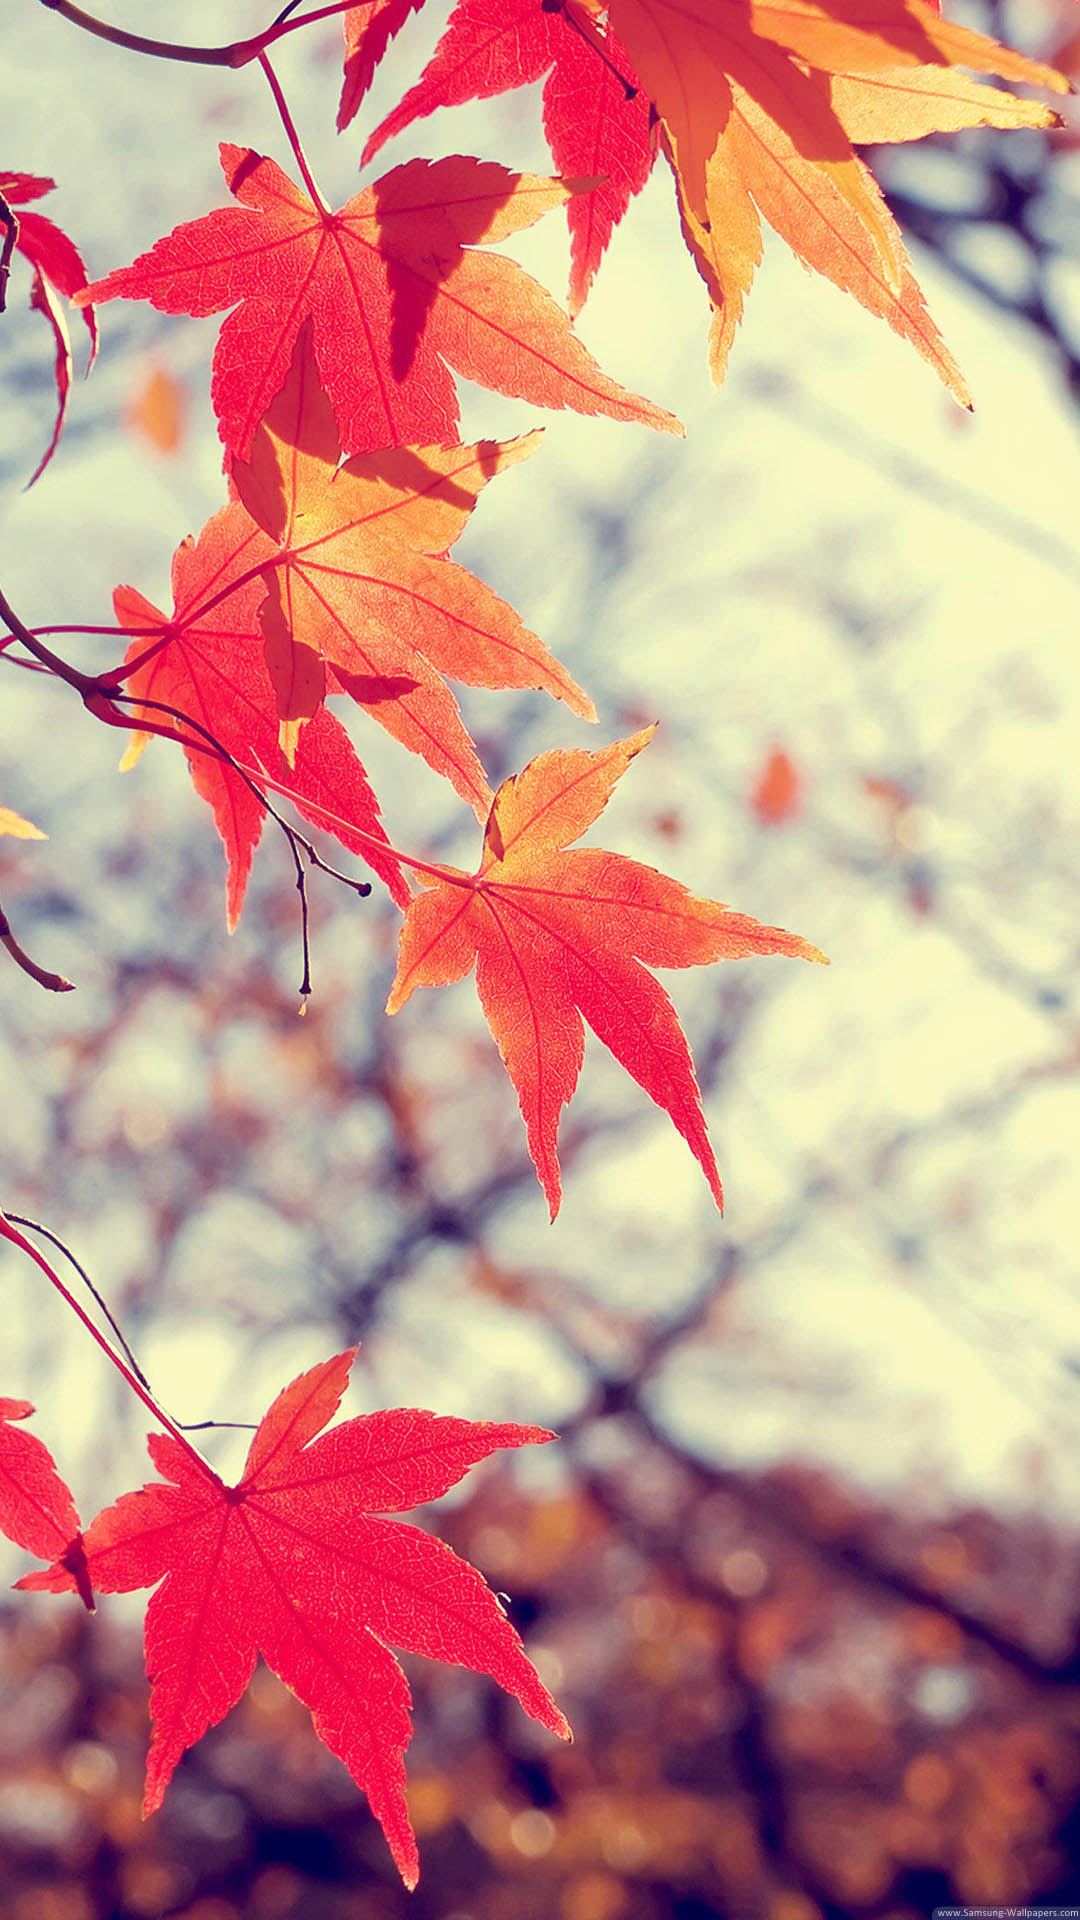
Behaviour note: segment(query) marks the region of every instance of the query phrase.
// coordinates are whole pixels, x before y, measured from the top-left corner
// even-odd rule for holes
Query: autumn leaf
[[[374,1515],[403,1512],[440,1496],[473,1464],[499,1449],[552,1440],[541,1428],[471,1422],[408,1408],[352,1418],[324,1433],[347,1385],[355,1347],[303,1373],[279,1394],[252,1439],[243,1477],[229,1488],[192,1450],[163,1433],[150,1436],[148,1451],[162,1478],[124,1496],[95,1518],[85,1537],[88,1568],[97,1591],[112,1593],[157,1586],[147,1608],[145,1639],[153,1724],[143,1813],[154,1812],[183,1753],[224,1717],[245,1690],[259,1654],[311,1710],[316,1731],[366,1793],[406,1885],[415,1886],[420,1868],[405,1799],[404,1751],[411,1736],[409,1689],[389,1646],[488,1673],[546,1728],[568,1739],[568,1724],[539,1679],[493,1593],[476,1571],[431,1534]],[[59,1591],[72,1584],[59,1569],[33,1577]]]
[[[128,690],[143,699],[164,702],[203,726],[255,778],[269,773],[307,820],[331,833],[352,852],[361,854],[402,906],[410,893],[394,855],[372,843],[385,840],[377,803],[345,728],[324,708],[306,728],[291,770],[279,752],[277,711],[258,626],[258,608],[265,591],[258,569],[276,550],[237,501],[210,519],[197,540],[184,540],[173,561],[174,612],[171,620],[131,587],[118,587],[114,599],[117,620],[134,634],[127,653]],[[213,754],[200,749],[196,738],[186,751],[194,786],[211,807],[228,859],[227,915],[231,930],[239,918],[252,859],[265,820],[265,807],[238,772]],[[122,764],[131,766],[151,736],[138,733]],[[174,726],[167,716],[134,710],[133,717]]]
[[[655,731],[651,728],[597,752],[559,751],[543,754],[499,788],[487,823],[481,865],[473,876],[447,866],[410,905],[401,931],[398,969],[386,1010],[397,1013],[417,987],[448,985],[475,969],[480,1002],[520,1101],[534,1162],[554,1219],[562,1196],[556,1137],[561,1111],[573,1095],[583,1058],[583,1019],[657,1104],[668,1112],[702,1167],[719,1207],[722,1193],[688,1046],[674,1009],[647,966],[683,966],[777,952],[819,961],[824,957],[803,940],[692,895],[681,884],[638,862],[600,849],[567,849],[600,814],[621,774]]]
[[[569,309],[573,316],[581,309],[614,227],[649,177],[655,153],[650,135],[650,108],[623,50],[611,35],[598,32],[601,50],[568,20],[562,7],[549,11],[534,0],[459,0],[437,49],[419,81],[372,133],[362,154],[365,165],[390,137],[438,108],[496,95],[546,78],[543,93],[544,128],[559,174],[597,179],[600,184],[568,200],[566,209],[572,245]]]
[[[4,806],[0,806],[0,835],[9,836],[26,839],[43,839],[47,837],[40,829],[13,810]]]
[[[26,486],[32,486],[47,467],[59,443],[65,420],[72,375],[72,354],[66,319],[57,294],[72,298],[88,287],[84,265],[77,248],[60,228],[39,213],[19,211],[16,250],[27,258],[33,269],[30,304],[45,317],[54,339],[54,376],[57,394],[57,408],[50,442]],[[15,209],[55,189],[56,182],[48,177],[0,172],[0,195]],[[97,351],[97,328],[94,307],[85,301],[82,312],[90,337],[88,371]]]
[[[481,384],[540,405],[644,423],[674,433],[682,430],[672,416],[620,387],[600,370],[550,296],[513,260],[477,248],[526,227],[573,195],[575,183],[513,173],[500,165],[454,156],[433,162],[418,159],[394,170],[333,213],[316,206],[272,160],[226,144],[220,152],[227,182],[240,204],[177,228],[131,265],[94,284],[86,299],[145,298],[162,311],[205,315],[235,306],[217,341],[211,394],[222,438],[235,457],[246,458],[259,420],[285,380],[297,335],[307,315],[313,319],[315,357],[347,452],[455,439],[459,414],[450,368]]]
[[[539,432],[505,443],[391,449],[357,456],[339,466],[340,450],[332,409],[320,383],[305,324],[286,381],[256,431],[250,463],[233,462],[233,476],[240,498],[275,546],[260,618],[278,707],[283,750],[291,757],[302,724],[320,711],[329,674],[395,737],[444,775],[484,818],[492,794],[442,674],[484,687],[542,688],[585,718],[596,718],[592,704],[516,613],[485,584],[446,558],[489,479],[537,450]]]
[[[750,796],[750,807],[761,826],[772,827],[783,825],[799,813],[802,796],[799,772],[790,756],[784,749],[777,747],[768,753],[754,781]]]
[[[1039,129],[1058,124],[1058,116],[1041,102],[1013,95],[1000,88],[984,85],[961,72],[932,68],[906,68],[863,75],[838,73],[831,76],[831,102],[849,137],[855,144],[883,144],[908,141],[934,132],[949,133],[978,125],[1007,130],[1025,127]]]
[[[954,63],[1064,91],[1064,78],[978,34],[950,25],[924,0],[821,0],[785,0],[776,5],[726,0],[611,0],[610,20],[661,120],[662,142],[675,173],[684,235],[714,304],[709,357],[713,379],[720,379],[761,252],[759,216],[765,218],[807,266],[825,275],[910,341],[963,404],[970,404],[961,375],[927,313],[892,216],[852,142],[916,139],[934,130],[978,126],[1050,126],[1058,119],[1052,110],[951,73]]]
[[[178,451],[183,440],[187,408],[187,394],[184,385],[161,366],[150,369],[140,380],[128,404],[127,418],[134,431],[144,438],[157,453],[170,457]]]
[[[345,45],[343,86],[337,117],[338,131],[344,130],[355,115],[370,85],[376,69],[391,39],[401,28],[411,13],[419,10],[425,0],[363,0],[362,4],[349,7],[343,15]]]
[[[35,1408],[26,1401],[0,1397],[0,1531],[17,1545],[42,1559],[58,1562],[90,1612],[94,1610],[93,1596],[87,1577],[78,1513],[71,1492],[58,1473],[50,1452],[38,1438],[13,1424],[30,1418]],[[39,1576],[30,1575],[28,1584]]]

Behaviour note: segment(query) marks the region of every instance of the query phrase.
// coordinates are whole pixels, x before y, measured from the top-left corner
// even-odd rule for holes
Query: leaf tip
[[[546,1165],[541,1164],[535,1153],[532,1154],[538,1178],[548,1204],[549,1224],[554,1225],[560,1210],[563,1198],[560,1165],[553,1149],[550,1160]]]
[[[35,1411],[34,1405],[26,1400],[8,1399],[1,1399],[0,1404],[0,1419],[5,1419],[9,1421],[21,1421],[30,1417]]]
[[[650,744],[660,725],[659,720],[650,723],[625,739],[621,744],[626,756],[627,763],[637,756],[642,750]]]

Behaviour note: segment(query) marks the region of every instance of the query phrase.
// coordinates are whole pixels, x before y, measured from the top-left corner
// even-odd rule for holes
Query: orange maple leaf
[[[180,728],[195,789],[210,804],[228,859],[227,914],[230,931],[239,919],[254,853],[267,814],[256,788],[266,774],[307,820],[332,834],[371,865],[401,906],[410,891],[382,830],[378,804],[349,737],[339,721],[324,708],[307,728],[291,770],[280,760],[275,703],[258,630],[257,609],[264,592],[259,565],[273,557],[273,545],[236,500],[209,520],[197,540],[182,541],[172,561],[174,609],[171,619],[131,586],[120,586],[113,597],[117,620],[133,634],[125,663],[128,691],[148,702],[162,702],[205,729],[250,777],[206,749],[206,736]],[[152,737],[139,726],[162,719],[149,707],[132,710],[134,736],[121,765],[133,766]]]
[[[472,685],[544,689],[584,718],[595,718],[593,705],[517,614],[484,583],[445,557],[491,477],[534,453],[542,437],[538,431],[506,443],[398,448],[355,456],[342,466],[334,414],[319,378],[308,327],[304,327],[282,391],[267,410],[255,435],[250,462],[233,462],[234,483],[249,513],[277,547],[259,617],[280,716],[282,747],[291,761],[301,725],[319,711],[329,685],[344,687],[407,748],[422,755],[484,818],[492,794],[442,673]]]
[[[584,1020],[657,1104],[667,1111],[701,1165],[719,1207],[723,1196],[687,1042],[672,1004],[647,966],[682,967],[776,952],[821,962],[824,956],[801,939],[694,896],[678,882],[634,860],[597,848],[568,848],[601,813],[617,780],[655,731],[651,727],[602,750],[545,752],[499,788],[487,822],[481,866],[473,876],[448,866],[409,904],[400,937],[399,966],[386,1011],[398,1012],[418,986],[448,985],[475,969],[481,1005],[519,1098],[534,1162],[554,1219],[562,1194],[556,1138],[561,1111],[573,1094],[584,1056]]]
[[[661,138],[675,173],[685,238],[713,299],[709,367],[719,383],[761,251],[760,215],[784,238],[803,262],[849,292],[914,345],[963,404],[970,404],[961,375],[926,311],[892,215],[852,143],[914,139],[932,131],[974,126],[1046,126],[1058,123],[1054,111],[949,72],[957,64],[1062,91],[1069,87],[1062,75],[944,19],[923,0],[691,0],[610,0],[610,18],[661,121]]]

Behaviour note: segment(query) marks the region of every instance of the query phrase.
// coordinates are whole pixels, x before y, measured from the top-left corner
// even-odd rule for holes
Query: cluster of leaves
[[[673,417],[604,373],[573,330],[613,230],[662,153],[674,172],[681,229],[712,301],[709,365],[719,381],[761,250],[762,216],[800,255],[910,340],[965,404],[964,382],[927,313],[893,221],[855,146],[977,125],[1047,126],[1052,110],[969,78],[962,68],[1062,90],[1061,76],[943,18],[924,0],[688,0],[460,0],[429,67],[364,146],[365,161],[416,118],[544,78],[544,122],[560,177],[540,177],[461,155],[399,165],[334,212],[318,190],[265,49],[304,21],[283,18],[230,64],[258,59],[274,95],[304,185],[252,149],[223,144],[220,157],[233,204],[175,229],[132,263],[88,285],[78,253],[48,220],[14,210],[53,184],[30,175],[0,175],[7,241],[33,264],[32,304],[48,314],[57,346],[58,438],[70,379],[70,353],[56,289],[81,306],[94,343],[94,306],[122,297],[191,316],[223,313],[210,394],[224,449],[228,502],[175,554],[171,614],[125,585],[114,596],[125,661],[93,679],[69,669],[16,620],[10,631],[109,724],[134,729],[129,764],[156,732],[181,744],[227,849],[229,925],[239,917],[254,849],[274,792],[367,863],[404,915],[391,1013],[420,985],[445,986],[475,971],[480,1002],[520,1101],[533,1160],[554,1217],[560,1201],[557,1124],[578,1082],[586,1022],[684,1135],[719,1205],[723,1196],[688,1047],[673,1007],[650,970],[767,953],[821,960],[806,941],[738,914],[619,854],[576,846],[652,730],[600,749],[547,752],[493,793],[448,683],[540,689],[590,721],[592,702],[511,607],[449,557],[487,482],[536,453],[541,434],[461,446],[455,373],[530,404],[681,433]],[[365,1788],[409,1884],[417,1865],[402,1794],[409,1697],[384,1640],[490,1671],[554,1732],[568,1731],[483,1583],[427,1537],[360,1517],[431,1499],[492,1448],[549,1438],[538,1431],[385,1413],[317,1435],[339,1403],[351,1356],[339,1356],[286,1389],[259,1428],[241,1483],[229,1489],[176,1430],[150,1444],[166,1481],[124,1497],[81,1536],[72,1503],[43,1449],[13,1425],[30,1411],[23,1401],[0,1402],[0,1527],[54,1565],[22,1584],[91,1594],[157,1583],[146,1626],[155,1722],[146,1802],[154,1808],[181,1753],[239,1697],[259,1648],[312,1708],[318,1730]],[[475,873],[415,857],[393,846],[360,758],[326,700],[344,695],[453,786],[484,825]],[[387,45],[422,0],[367,0],[344,11],[346,65],[338,128],[351,124]],[[569,313],[494,244],[565,206],[573,239]],[[796,797],[782,770],[757,803],[763,818],[781,819]],[[327,864],[287,825],[303,895],[303,857]]]

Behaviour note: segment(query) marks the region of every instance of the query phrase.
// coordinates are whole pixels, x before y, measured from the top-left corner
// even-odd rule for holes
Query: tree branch
[[[15,937],[5,913],[0,906],[0,941],[20,969],[49,992],[66,993],[74,990],[74,983],[60,974],[43,969],[26,952]]]
[[[94,37],[143,55],[191,64],[238,68],[258,58],[263,49],[282,37],[307,25],[344,12],[356,0],[339,0],[289,19],[287,9],[262,33],[249,39],[218,46],[194,46],[166,41],[133,33],[100,20],[69,0],[41,0],[42,5]]]

